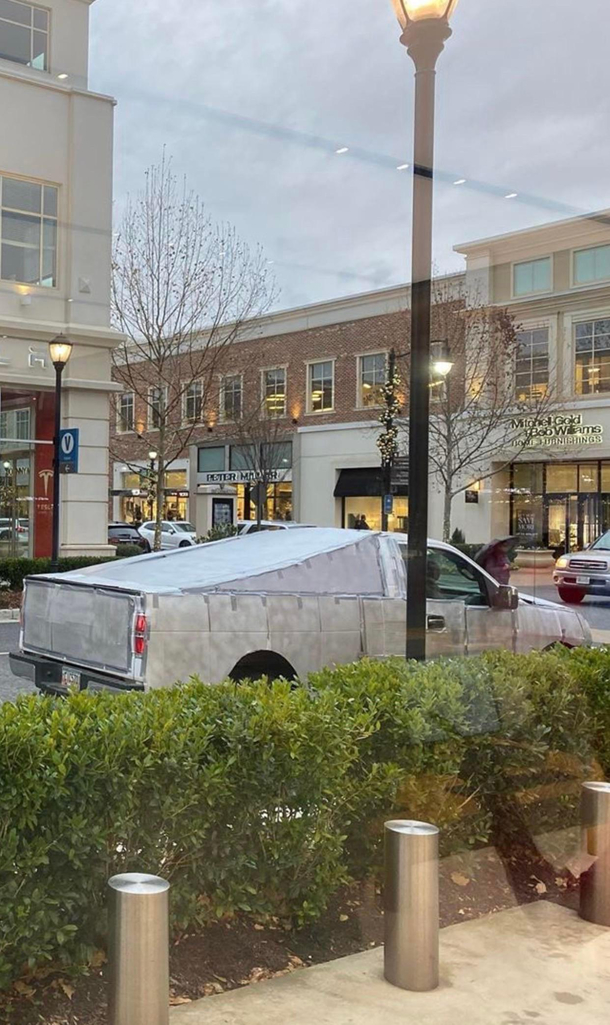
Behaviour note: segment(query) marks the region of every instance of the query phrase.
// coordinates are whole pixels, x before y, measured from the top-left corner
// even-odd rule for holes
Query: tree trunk
[[[159,443],[157,455],[157,471],[156,486],[155,490],[156,494],[156,511],[155,532],[153,550],[156,552],[161,550],[161,541],[163,514],[164,488],[165,480],[165,438],[163,428],[159,433]]]
[[[449,543],[451,534],[451,522],[452,504],[453,498],[450,487],[446,483],[444,491],[444,507],[443,530],[443,540]]]

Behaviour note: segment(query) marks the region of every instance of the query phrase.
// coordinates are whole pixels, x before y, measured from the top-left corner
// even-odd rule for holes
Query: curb
[[[0,608],[0,623],[19,622],[20,616],[20,609],[7,609],[1,610]]]

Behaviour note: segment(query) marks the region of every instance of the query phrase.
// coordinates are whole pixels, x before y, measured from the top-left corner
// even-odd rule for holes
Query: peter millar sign
[[[604,425],[596,424],[584,424],[582,414],[559,414],[545,416],[539,419],[523,417],[514,419],[509,423],[512,431],[522,430],[528,434],[527,448],[545,447],[582,446],[603,444],[604,436]]]
[[[260,475],[253,471],[243,471],[212,472],[200,473],[197,478],[198,484],[202,485],[225,484],[251,484],[255,483],[260,479]],[[265,475],[269,483],[280,483],[292,480],[292,473],[281,470],[268,470]]]

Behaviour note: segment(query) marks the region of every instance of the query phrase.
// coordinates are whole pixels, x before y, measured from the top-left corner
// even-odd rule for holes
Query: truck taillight
[[[135,621],[134,642],[134,651],[136,655],[141,656],[145,653],[146,645],[147,623],[147,617],[143,614],[138,614]]]

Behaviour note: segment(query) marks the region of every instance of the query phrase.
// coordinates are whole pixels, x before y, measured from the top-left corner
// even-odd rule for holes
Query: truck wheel
[[[586,591],[572,588],[559,587],[558,590],[560,598],[566,603],[571,604],[580,604],[584,599],[586,595]]]
[[[295,680],[297,675],[291,664],[278,653],[266,651],[257,651],[243,657],[236,665],[230,673],[230,679],[236,682],[241,682],[245,680],[257,680],[264,676],[272,680],[282,678],[291,681]]]

